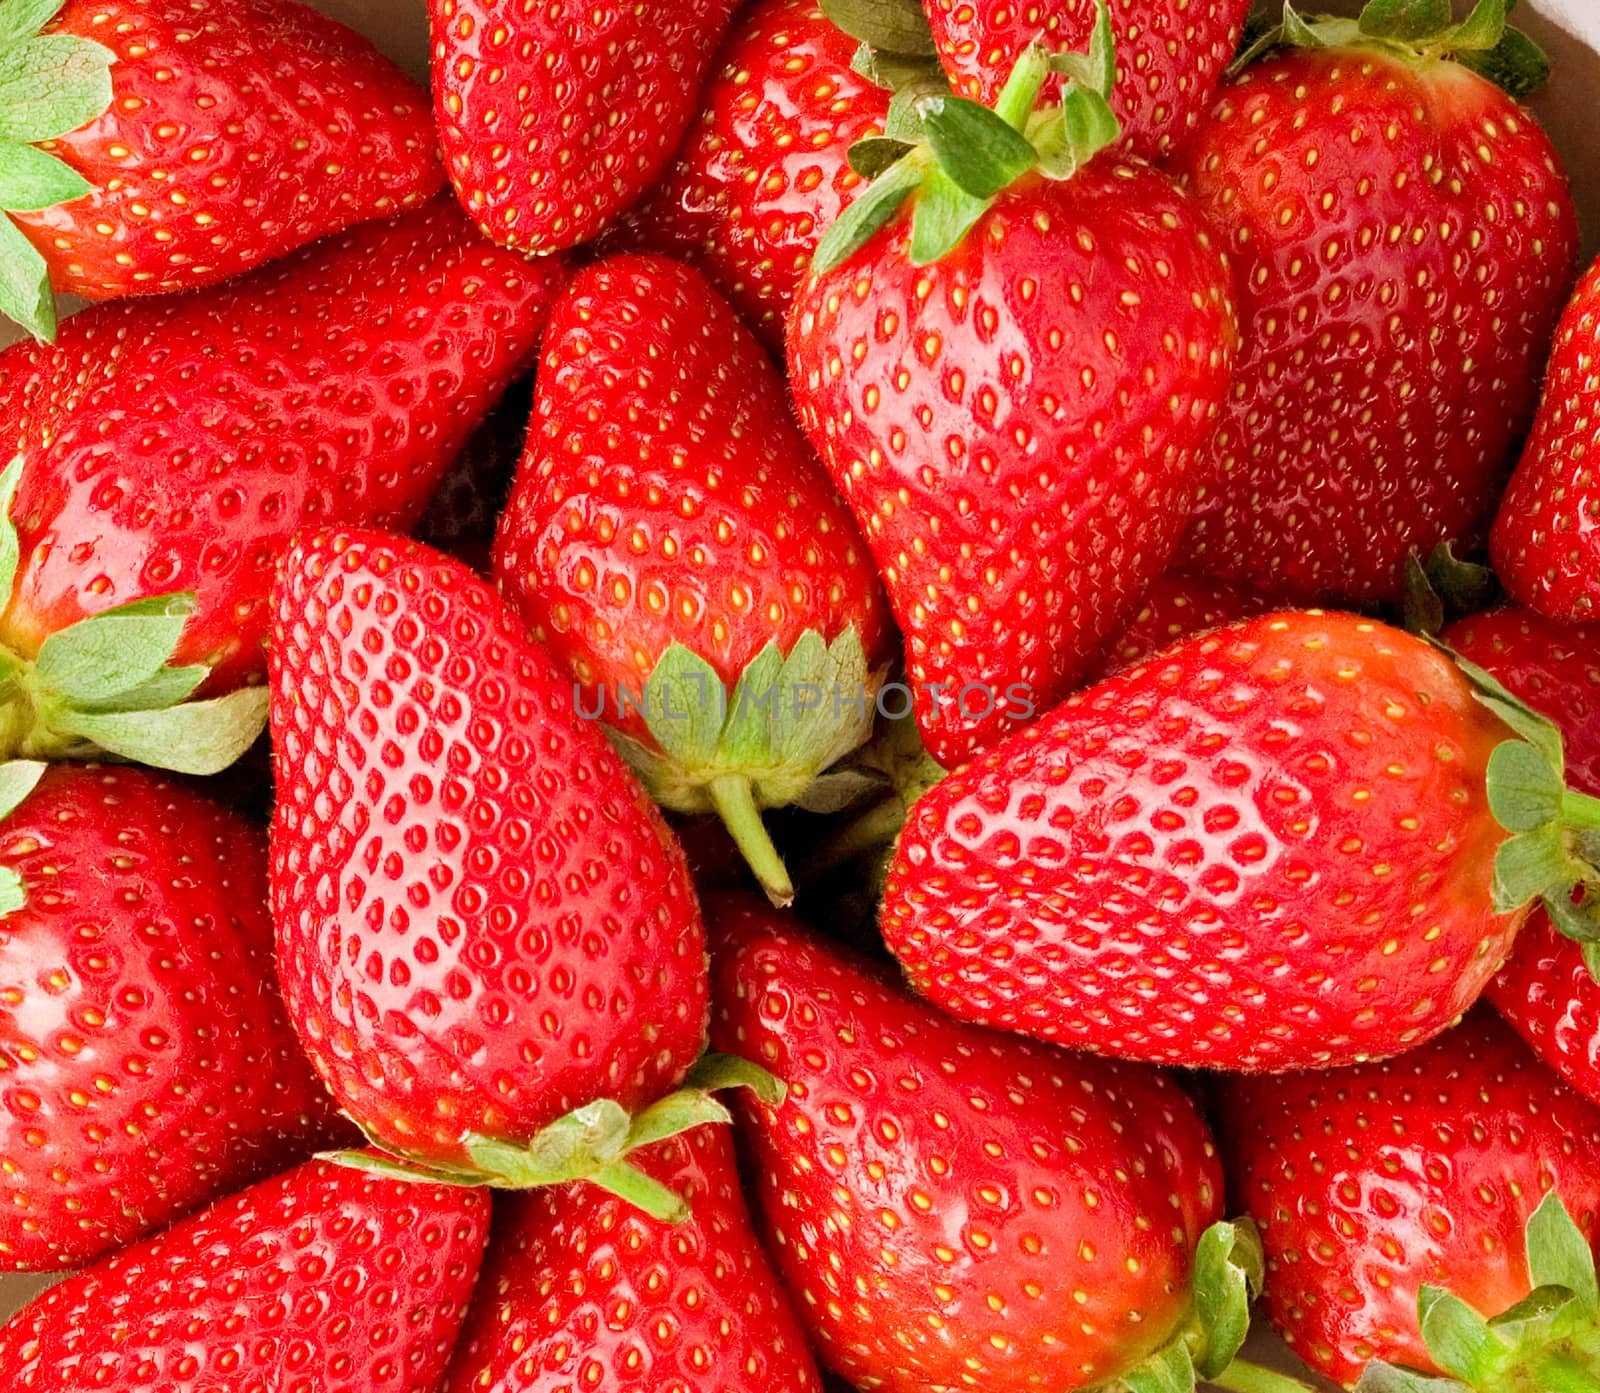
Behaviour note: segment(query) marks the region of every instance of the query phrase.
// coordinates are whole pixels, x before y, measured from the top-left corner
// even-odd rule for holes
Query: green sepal
[[[1487,51],[1462,50],[1455,54],[1456,60],[1518,100],[1526,100],[1542,90],[1549,82],[1552,70],[1550,59],[1543,49],[1521,30],[1507,27],[1499,43]]]
[[[0,819],[9,816],[33,792],[48,766],[42,761],[14,759],[0,763]]]
[[[820,0],[824,16],[844,33],[874,49],[907,56],[933,56],[937,50],[933,34],[920,0]]]
[[[878,796],[886,791],[887,785],[882,777],[869,770],[847,767],[820,775],[794,801],[793,806],[814,814],[825,815],[838,814],[872,797]]]
[[[94,186],[59,159],[29,144],[0,144],[0,207],[10,211],[29,212],[39,211],[78,199],[93,192]]]
[[[1033,167],[1038,157],[1033,145],[995,111],[967,99],[952,96],[925,98],[917,107],[931,147],[944,173],[964,192],[980,200],[989,200]]]
[[[1197,1385],[1196,1372],[1187,1346],[1181,1339],[1168,1343],[1122,1376],[1129,1393],[1192,1393]]]
[[[908,87],[916,85],[935,85],[948,91],[948,84],[941,66],[935,56],[895,53],[887,50],[875,49],[869,44],[861,43],[852,58],[851,69],[875,85],[896,94]]]
[[[1456,54],[1470,52],[1490,52],[1499,46],[1507,35],[1509,14],[1513,6],[1506,0],[1479,0],[1466,19],[1459,24],[1451,26],[1449,42]]]
[[[158,710],[90,711],[65,707],[53,713],[50,725],[55,738],[74,737],[120,759],[182,773],[203,776],[218,773],[235,763],[255,742],[267,726],[270,698],[265,687],[250,687],[207,701],[188,702]]]
[[[1593,977],[1600,983],[1600,935],[1595,939],[1581,944],[1582,955],[1586,966]]]
[[[128,691],[146,685],[163,669],[178,645],[197,600],[193,592],[182,592],[138,601],[93,615],[46,637],[32,669],[34,685],[70,705],[103,704]]]
[[[59,12],[66,0],[6,0],[0,7],[0,49],[9,50],[39,33]]]
[[[1503,593],[1497,578],[1491,568],[1458,557],[1451,543],[1436,546],[1425,560],[1415,548],[1407,555],[1404,624],[1409,633],[1435,638],[1452,621],[1491,609],[1501,600]]]
[[[0,313],[20,326],[36,339],[46,342],[55,342],[58,324],[54,296],[45,259],[11,220],[0,213]]]
[[[1536,1288],[1561,1288],[1570,1293],[1578,1312],[1590,1318],[1600,1315],[1600,1289],[1593,1250],[1556,1192],[1552,1190],[1545,1197],[1528,1221],[1525,1232],[1529,1276]]]
[[[0,612],[8,604],[13,592],[20,558],[20,541],[10,514],[20,482],[24,463],[24,456],[16,455],[0,476]]]
[[[781,1105],[787,1096],[787,1085],[761,1066],[743,1057],[717,1052],[707,1052],[693,1067],[684,1082],[684,1089],[712,1092],[735,1088],[747,1089],[761,1102],[773,1107]]]
[[[862,138],[851,145],[847,158],[851,169],[858,175],[869,180],[875,180],[891,166],[910,153],[914,146],[911,142],[887,136]]]
[[[1516,835],[1502,843],[1495,857],[1493,869],[1493,902],[1496,913],[1513,913],[1544,895],[1549,887],[1579,872],[1568,853],[1560,828],[1552,825]]]
[[[384,1178],[412,1183],[442,1184],[468,1188],[482,1188],[488,1186],[489,1178],[482,1173],[426,1162],[403,1159],[383,1150],[366,1150],[350,1148],[318,1153],[316,1159],[333,1164],[374,1174]]]
[[[1502,827],[1513,833],[1531,832],[1554,823],[1560,816],[1566,790],[1564,781],[1544,753],[1522,740],[1503,742],[1493,751],[1487,769],[1487,786],[1491,810]]]
[[[1121,136],[1121,125],[1105,99],[1083,88],[1070,87],[1064,92],[1061,107],[1041,121],[1030,134],[1038,152],[1040,172],[1048,178],[1058,181],[1070,179],[1083,165]]]
[[[1206,1230],[1197,1246],[1193,1279],[1194,1316],[1197,1327],[1192,1353],[1194,1365],[1201,1378],[1210,1379],[1220,1374],[1235,1360],[1249,1332],[1251,1303],[1263,1286],[1265,1271],[1264,1252],[1258,1231],[1249,1220],[1216,1223]]]
[[[1359,25],[1362,33],[1370,36],[1411,40],[1427,39],[1453,24],[1452,0],[1370,0],[1359,16]]]
[[[988,201],[967,193],[940,168],[934,167],[924,178],[912,222],[909,258],[913,265],[925,266],[937,263],[957,247],[988,208]]]
[[[644,707],[646,726],[659,747],[670,759],[691,767],[702,767],[713,759],[725,717],[726,694],[720,679],[710,664],[686,646],[675,642],[663,653],[646,682]]]
[[[1052,72],[1065,76],[1079,87],[1109,100],[1114,89],[1117,75],[1116,66],[1115,34],[1108,5],[1097,4],[1096,19],[1086,54],[1060,53],[1049,55],[1049,67]]]
[[[852,201],[821,238],[813,257],[813,268],[818,273],[825,273],[846,262],[892,220],[901,207],[922,183],[926,168],[913,154],[896,162]]]
[[[1471,1385],[1480,1385],[1490,1378],[1503,1362],[1507,1351],[1491,1330],[1486,1319],[1460,1298],[1440,1287],[1424,1283],[1419,1292],[1418,1309],[1420,1330],[1431,1358],[1442,1369]]]

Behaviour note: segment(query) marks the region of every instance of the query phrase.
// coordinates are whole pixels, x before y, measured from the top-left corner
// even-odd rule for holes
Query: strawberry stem
[[[730,774],[715,779],[706,787],[713,805],[764,891],[775,906],[786,907],[794,900],[794,887],[783,861],[770,837],[755,799],[751,781],[744,776]]]
[[[1236,1359],[1220,1374],[1214,1376],[1208,1381],[1217,1387],[1232,1390],[1236,1393],[1312,1393],[1311,1386],[1300,1380],[1273,1371],[1243,1359]]]

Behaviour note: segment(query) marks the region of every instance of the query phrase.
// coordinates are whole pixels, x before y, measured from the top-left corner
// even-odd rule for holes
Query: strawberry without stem
[[[1513,446],[1533,413],[1542,359],[1570,280],[1576,245],[1576,214],[1554,149],[1533,118],[1504,92],[1446,54],[1475,58],[1467,42],[1487,44],[1504,29],[1503,5],[1488,0],[1473,14],[1474,35],[1441,30],[1411,40],[1383,36],[1396,11],[1440,13],[1428,0],[1375,0],[1363,21],[1330,21],[1293,31],[1308,47],[1275,54],[1232,81],[1180,163],[1186,180],[1233,260],[1245,337],[1231,401],[1207,455],[1208,475],[1178,562],[1290,602],[1375,602],[1400,596],[1406,555],[1449,539],[1480,537],[1494,508]]]
[[[595,236],[650,187],[670,159],[695,110],[698,88],[736,0],[549,0],[538,5],[517,0],[429,0],[435,110],[447,168],[460,200],[488,238],[532,254],[572,247]]]
[[[314,1161],[243,1192],[61,1283],[0,1328],[0,1361],[16,1393],[87,1393],[108,1388],[153,1388],[188,1393],[433,1393],[444,1373],[481,1261],[490,1219],[488,1197],[459,1188],[382,1180],[347,1168]]]
[[[329,1102],[298,1049],[273,981],[265,838],[252,825],[195,794],[138,770],[12,763],[0,766],[0,895],[0,1268],[46,1271],[83,1265],[233,1188],[290,1163],[335,1133]]]
[[[55,348],[23,343],[0,355],[0,435],[17,454],[21,476],[11,508],[15,583],[0,563],[0,592],[11,597],[0,621],[6,679],[0,748],[46,758],[103,748],[127,757],[203,773],[227,763],[258,731],[266,700],[254,691],[218,704],[179,704],[198,688],[202,699],[225,693],[262,675],[271,568],[295,528],[309,522],[413,523],[465,438],[535,351],[549,302],[565,278],[559,262],[534,264],[478,241],[457,208],[442,200],[392,222],[370,224],[209,295],[98,307],[71,318]],[[106,614],[139,601],[147,610]]]
[[[759,1175],[758,1201],[770,1248],[825,1363],[860,1386],[906,1393],[978,1386],[1000,1393],[1036,1389],[1124,1388],[1119,1377],[1166,1378],[1137,1387],[1186,1388],[1227,1368],[1244,1335],[1252,1235],[1221,1224],[1201,1237],[1220,1211],[1220,1176],[1209,1135],[1188,1097],[1155,1072],[1076,1056],[951,1022],[858,960],[751,899],[729,896],[707,902],[714,949],[713,1042],[755,1058],[788,1084],[786,1101],[749,1106],[741,1117]],[[1191,1308],[1191,1281],[1204,1290],[1210,1323]]]
[[[197,288],[227,279],[350,225],[420,204],[443,186],[425,94],[364,38],[293,0],[67,0],[22,0],[9,10],[48,25],[47,45],[78,36],[111,50],[109,101],[77,128],[40,143],[60,163],[29,157],[25,168],[79,181],[79,195],[34,212],[10,185],[0,199],[28,242],[11,232],[1,243],[31,243],[56,289],[96,299]],[[17,61],[41,42],[28,31],[0,35],[6,57]]]
[[[1524,603],[1557,619],[1569,621],[1600,619],[1600,367],[1600,266],[1598,262],[1579,286],[1560,324],[1533,433],[1500,507],[1491,538],[1491,555],[1508,590]]]
[[[882,912],[883,935],[921,993],[959,1017],[1121,1057],[1252,1071],[1334,1066],[1411,1049],[1455,1021],[1500,967],[1529,902],[1595,876],[1567,840],[1599,804],[1562,792],[1560,743],[1547,723],[1486,692],[1426,642],[1357,617],[1309,612],[1266,616],[1187,641],[1080,694],[925,795],[912,810],[892,864]],[[1541,790],[1531,812],[1514,797],[1523,784]],[[1504,721],[1540,745],[1523,744]]]
[[[619,747],[657,800],[681,813],[719,812],[772,896],[786,903],[794,889],[761,823],[760,809],[813,800],[825,791],[826,769],[864,741],[873,726],[874,668],[885,654],[887,613],[866,548],[822,468],[793,425],[782,380],[758,345],[699,273],[663,257],[617,257],[581,272],[558,303],[546,334],[528,447],[497,536],[494,572],[539,641],[547,643],[581,686],[580,710],[614,729]]]
[[[612,1393],[821,1393],[821,1384],[796,1316],[751,1228],[740,1189],[731,1137],[722,1128],[700,1127],[636,1154],[635,1163],[688,1204],[689,1217],[675,1226],[651,1219],[614,1196],[584,1183],[513,1198],[505,1204],[447,1385],[448,1393],[518,1393],[536,1388],[554,1393],[601,1388]]]
[[[1418,1323],[1419,1290],[1430,1284],[1483,1312],[1504,1312],[1552,1277],[1547,1266],[1530,1274],[1527,1226],[1546,1193],[1559,1196],[1592,1244],[1600,1206],[1600,1111],[1557,1081],[1492,1014],[1479,1013],[1429,1046],[1391,1062],[1332,1072],[1233,1082],[1223,1108],[1223,1145],[1240,1198],[1260,1227],[1267,1257],[1264,1311],[1292,1349],[1322,1374],[1352,1385],[1371,1359],[1438,1373],[1443,1366],[1425,1346]],[[1526,1330],[1527,1346],[1508,1359],[1519,1378],[1468,1380],[1486,1392],[1526,1388],[1572,1393],[1595,1387],[1595,1316],[1586,1312],[1576,1324],[1590,1343],[1588,1382],[1560,1382],[1562,1350],[1545,1348],[1537,1320]],[[1380,1381],[1371,1369],[1361,1388],[1401,1393],[1418,1385]],[[1447,1330],[1460,1316],[1449,1302],[1429,1330]],[[1581,1286],[1581,1257],[1566,1279]],[[1426,1385],[1426,1393],[1449,1393],[1451,1386]],[[1504,1327],[1507,1342],[1525,1332]]]

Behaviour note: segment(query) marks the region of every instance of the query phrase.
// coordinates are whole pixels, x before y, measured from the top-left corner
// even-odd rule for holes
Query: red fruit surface
[[[49,29],[91,39],[113,50],[112,104],[99,119],[43,146],[84,177],[96,192],[41,211],[9,214],[44,256],[56,289],[96,299],[190,289],[214,284],[351,225],[418,205],[443,187],[426,95],[366,39],[294,0],[69,0]]]
[[[804,632],[815,629],[827,642],[854,627],[871,661],[884,656],[890,621],[870,556],[847,509],[794,422],[782,376],[699,272],[660,256],[620,256],[580,271],[554,309],[546,332],[529,442],[495,540],[495,574],[531,630],[568,667],[584,689],[583,710],[629,715],[623,727],[649,740],[637,706],[624,706],[619,691],[638,699],[660,656],[677,641],[707,660],[730,692],[749,662],[770,642],[787,655]]]
[[[1145,661],[1182,640],[1267,611],[1272,606],[1265,599],[1211,579],[1169,571],[1154,583],[1127,629],[1104,649],[1102,669],[1093,680],[1099,680]]]
[[[629,245],[654,248],[686,258],[702,270],[770,348],[781,352],[789,305],[806,274],[820,237],[855,194],[862,181],[848,166],[848,149],[857,140],[883,131],[890,94],[850,68],[858,45],[825,17],[815,0],[757,0],[740,13],[716,57],[701,96],[701,109],[674,161],[654,189],[630,213],[620,234]]]
[[[1495,568],[1509,591],[1521,602],[1552,617],[1573,622],[1600,619],[1600,365],[1600,266],[1598,262],[1582,281],[1559,326],[1541,403],[1532,435],[1502,503],[1490,538]]]
[[[700,84],[737,0],[545,0],[429,0],[435,112],[447,169],[461,202],[488,237],[504,245],[537,254],[574,246],[595,236],[652,185],[668,163],[696,110]]]
[[[1555,151],[1533,118],[1498,88],[1457,63],[1414,64],[1373,49],[1287,52],[1249,69],[1228,85],[1179,165],[1233,263],[1245,336],[1231,401],[1207,455],[1207,477],[1179,563],[1289,602],[1368,603],[1400,596],[1405,556],[1449,539],[1481,539],[1509,471],[1510,453],[1532,417],[1544,355],[1572,277],[1577,219]]]
[[[371,532],[303,533],[286,553],[273,597],[271,719],[277,793],[272,834],[272,897],[283,991],[304,1046],[342,1107],[373,1135],[413,1156],[460,1163],[468,1133],[522,1142],[571,1109],[608,1097],[630,1111],[675,1087],[703,1048],[707,1006],[704,935],[682,853],[654,807],[595,725],[575,717],[570,681],[494,592],[460,564],[417,544]]]
[[[637,1153],[630,1160],[687,1201],[691,1215],[679,1225],[652,1220],[632,1205],[587,1183],[520,1194],[506,1201],[448,1381],[447,1393],[574,1393],[591,1388],[613,1393],[821,1393],[821,1383],[795,1313],[758,1242],[741,1196],[731,1133],[726,1127],[703,1126]]]
[[[20,878],[24,903],[0,921],[0,1270],[54,1270],[83,1265],[237,1187],[294,1162],[336,1133],[331,1105],[299,1050],[274,983],[264,835],[249,822],[185,788],[134,768],[55,765],[0,827],[0,864]]]
[[[549,303],[565,278],[559,262],[533,263],[480,242],[448,199],[396,220],[369,224],[208,295],[99,307],[70,318],[54,348],[21,343],[0,356],[0,386],[9,398],[0,419],[6,453],[21,452],[24,474],[11,510],[22,546],[16,586],[0,623],[0,644],[31,659],[47,636],[91,614],[147,597],[193,589],[199,599],[172,663],[211,663],[211,694],[261,674],[272,568],[291,534],[302,524],[343,522],[402,527],[414,521],[469,433],[535,352]]]
[[[107,1389],[158,1389],[170,1393],[430,1393],[439,1386],[470,1296],[487,1237],[490,1205],[485,1191],[399,1182],[314,1161],[246,1190],[144,1242],[134,1245],[47,1292],[0,1329],[0,1362],[15,1393],[99,1393]]]
[[[1558,723],[1564,735],[1569,786],[1583,792],[1600,795],[1600,626],[1564,626],[1531,611],[1509,608],[1463,620],[1446,630],[1444,640],[1465,657],[1485,668],[1511,691]],[[1581,945],[1557,932],[1544,909],[1536,906],[1503,969],[1488,989],[1487,996],[1550,1067],[1579,1092],[1600,1103],[1600,986],[1584,961]]]
[[[915,989],[955,1016],[1118,1057],[1250,1071],[1336,1066],[1410,1049],[1450,1025],[1500,967],[1524,915],[1493,912],[1489,867],[1505,835],[1491,814],[1484,782],[1489,756],[1510,733],[1480,705],[1460,669],[1422,640],[1356,616],[1303,612],[1266,616],[1183,642],[1161,656],[1072,697],[1041,721],[928,791],[911,810],[889,871],[880,927]]]
[[[1443,1286],[1486,1315],[1506,1310],[1530,1291],[1523,1229],[1545,1194],[1554,1189],[1593,1243],[1600,1201],[1600,1111],[1562,1084],[1491,1013],[1479,1012],[1425,1048],[1389,1062],[1329,1072],[1233,1082],[1223,1110],[1222,1145],[1238,1198],[1261,1229],[1267,1257],[1264,1312],[1295,1352],[1327,1377],[1349,1386],[1373,1357],[1435,1373],[1417,1326],[1417,1298],[1423,1283]]]
[[[729,896],[707,901],[714,951],[713,1046],[756,1060],[788,1084],[788,1099],[775,1109],[741,1096],[742,1122],[753,1156],[768,1247],[824,1362],[859,1386],[902,1393],[973,1386],[1000,1393],[1048,1388],[1065,1393],[1112,1378],[1164,1343],[1185,1312],[1194,1244],[1221,1211],[1221,1176],[1209,1135],[1188,1097],[1155,1071],[1069,1054],[951,1021],[905,993],[891,978],[751,898]]]
[[[1030,176],[1005,191],[953,253],[931,267],[915,268],[908,257],[909,218],[893,224],[848,261],[806,283],[795,303],[788,336],[791,379],[801,420],[866,534],[907,646],[906,660],[925,746],[938,763],[953,769],[1068,693],[1104,643],[1133,617],[1141,595],[1168,566],[1198,481],[1197,458],[1224,400],[1236,337],[1226,265],[1204,236],[1195,209],[1162,175],[1102,157],[1063,183]]]
[[[1115,38],[1118,75],[1110,106],[1122,124],[1124,147],[1152,161],[1171,155],[1198,126],[1238,45],[1251,0],[1110,0],[1110,15]],[[1027,44],[1039,43],[1056,54],[1085,52],[1096,24],[1096,0],[927,0],[923,2],[944,68],[956,93],[991,105]],[[1045,88],[1046,97],[1059,95],[1060,78]]]

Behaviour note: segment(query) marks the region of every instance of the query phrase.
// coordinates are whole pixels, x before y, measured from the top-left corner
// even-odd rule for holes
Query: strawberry
[[[679,255],[700,268],[770,348],[781,351],[787,311],[823,233],[863,182],[846,158],[852,143],[883,129],[890,93],[850,66],[858,44],[826,18],[816,0],[757,0],[741,12],[716,58],[701,97],[701,109],[674,161],[656,186],[624,220],[622,241]]]
[[[239,1186],[296,1160],[333,1131],[327,1098],[301,1056],[272,980],[272,928],[267,905],[265,838],[249,823],[198,795],[139,770],[13,763],[0,765],[0,1069],[5,1077],[0,1118],[0,1268],[46,1271],[82,1265]]]
[[[1118,52],[1118,75],[1109,101],[1123,128],[1123,147],[1153,161],[1171,155],[1198,126],[1239,43],[1250,0],[1114,0],[1111,11]],[[1096,22],[1096,0],[1039,0],[1026,4],[984,4],[971,0],[922,0],[937,50],[956,93],[986,103],[998,96],[1003,75],[1030,42],[1063,52],[1077,51],[1088,41]]]
[[[740,1118],[756,1164],[758,1202],[770,1250],[824,1362],[860,1387],[899,1393],[978,1387],[998,1393],[1095,1387],[1188,1388],[1228,1367],[1243,1336],[1253,1234],[1219,1224],[1221,1176],[1210,1137],[1191,1100],[1155,1071],[1077,1056],[950,1021],[905,993],[886,973],[813,936],[751,897],[725,896],[707,902],[713,945],[713,1042],[749,1054],[788,1084],[784,1102],[752,1101]]]
[[[868,148],[874,160],[898,156],[828,233],[791,313],[787,356],[801,421],[858,516],[907,644],[906,664],[925,745],[938,764],[953,768],[1067,694],[1104,644],[1131,620],[1142,594],[1167,567],[1196,485],[1198,453],[1224,400],[1236,334],[1225,265],[1186,198],[1158,172],[1097,153],[1119,130],[1104,100],[1114,68],[1106,19],[1088,61],[1100,87],[1072,83],[1061,105],[1032,114],[1048,66],[1040,50],[1028,49],[994,112],[955,98],[929,97],[913,105],[924,131],[921,144],[885,137]]]
[[[8,512],[17,533],[0,544],[0,650],[8,683],[0,710],[0,752],[51,758],[103,749],[127,758],[203,773],[227,763],[257,734],[266,711],[264,691],[229,692],[262,677],[271,568],[294,529],[311,520],[410,525],[473,427],[534,354],[548,304],[564,277],[558,262],[530,266],[514,254],[481,244],[449,199],[391,221],[366,225],[208,295],[103,305],[71,318],[55,348],[22,343],[0,356],[1,430],[17,457],[6,480],[17,490]]]
[[[910,813],[889,872],[880,927],[915,988],[958,1017],[1120,1057],[1257,1072],[1333,1066],[1400,1053],[1454,1022],[1498,970],[1530,903],[1597,876],[1569,843],[1600,803],[1562,790],[1562,748],[1553,728],[1480,675],[1476,683],[1424,640],[1354,616],[1299,612],[1253,619],[1185,642],[1080,694],[924,795]]]
[[[1597,1317],[1591,1255],[1600,1205],[1600,1111],[1557,1081],[1493,1015],[1475,1013],[1451,1033],[1400,1059],[1346,1070],[1233,1082],[1223,1109],[1223,1143],[1238,1193],[1260,1227],[1268,1261],[1264,1311],[1294,1351],[1325,1376],[1350,1386],[1367,1367],[1362,1389],[1446,1393],[1455,1388],[1573,1390],[1595,1388]],[[1581,1330],[1587,1338],[1587,1379],[1560,1382],[1565,1338]],[[1563,1293],[1545,1292],[1515,1319],[1488,1331],[1473,1310],[1506,1311],[1546,1284],[1570,1288]],[[1370,1361],[1390,1361],[1433,1374],[1451,1371],[1461,1383],[1407,1383]],[[1582,1234],[1554,1203],[1540,1205],[1548,1194],[1566,1205]],[[1449,1345],[1439,1337],[1454,1328],[1460,1339]]]
[[[797,1318],[753,1232],[740,1190],[731,1137],[721,1128],[701,1127],[638,1153],[635,1163],[688,1202],[690,1217],[678,1225],[662,1224],[587,1183],[515,1196],[499,1217],[499,1224],[446,1386],[448,1393],[516,1393],[534,1388],[556,1390],[602,1389],[616,1393],[821,1393],[820,1381]]]
[[[15,1393],[89,1393],[93,1390],[155,1388],[171,1393],[429,1393],[439,1386],[470,1296],[488,1234],[488,1197],[459,1187],[413,1184],[370,1176],[342,1166],[312,1162],[245,1190],[61,1283],[0,1328],[0,1361]]]
[[[435,111],[447,169],[462,204],[488,237],[506,246],[537,254],[574,246],[594,237],[650,187],[668,164],[696,109],[698,89],[736,0],[556,0],[539,4],[508,0],[429,0]]]
[[[1287,23],[1282,33],[1300,44],[1245,70],[1225,88],[1179,167],[1234,264],[1245,339],[1231,401],[1207,456],[1209,473],[1179,563],[1290,602],[1370,603],[1400,597],[1407,554],[1452,538],[1481,539],[1506,476],[1510,452],[1532,417],[1542,359],[1571,280],[1577,223],[1564,172],[1546,135],[1516,100],[1465,64],[1492,65],[1522,94],[1543,78],[1525,39],[1504,28],[1504,5],[1488,0],[1462,26],[1449,25],[1449,5],[1372,0],[1361,20]]]
[[[394,1157],[394,1172],[521,1188],[588,1177],[663,1217],[682,1206],[647,1175],[623,1163],[627,1149],[727,1115],[707,1094],[704,1070],[689,1091],[662,1099],[686,1077],[705,1041],[707,990],[703,925],[681,851],[651,802],[594,724],[578,718],[566,673],[526,633],[510,606],[461,564],[418,544],[371,531],[302,533],[287,550],[274,591],[270,654],[276,803],[271,834],[271,888],[280,978],[291,1017],[311,1060],[345,1112]]]
[[[1528,610],[1505,609],[1456,623],[1444,635],[1455,651],[1486,669],[1518,697],[1557,715],[1566,740],[1567,766],[1573,787],[1600,795],[1600,629],[1567,628]],[[1600,984],[1591,965],[1600,966],[1594,945],[1564,936],[1541,907],[1520,935],[1505,966],[1487,990],[1488,997],[1550,1067],[1579,1092],[1600,1103]]]
[[[682,813],[719,812],[771,895],[786,904],[794,890],[761,821],[760,809],[817,799],[826,789],[817,776],[864,741],[872,729],[875,691],[870,670],[885,654],[888,619],[872,563],[848,511],[793,423],[783,381],[755,340],[697,271],[664,258],[623,256],[580,271],[555,308],[546,334],[529,442],[496,538],[494,572],[532,631],[574,675],[583,713],[617,729],[619,746],[656,800]]]
[[[53,122],[34,106],[26,134],[38,147],[10,146],[26,173],[20,185],[7,184],[4,201],[14,227],[0,226],[0,254],[12,269],[1,281],[16,295],[38,286],[38,314],[32,317],[0,296],[0,307],[36,332],[50,337],[49,285],[96,300],[194,288],[219,282],[351,225],[420,204],[443,187],[426,95],[361,36],[291,0],[39,0],[10,7],[17,13],[0,34],[0,54],[12,83],[36,69],[49,74]],[[82,79],[60,82],[63,50],[92,65]]]
[[[1156,580],[1127,629],[1104,649],[1102,668],[1096,680],[1142,663],[1183,639],[1265,612],[1270,606],[1262,598],[1207,578],[1170,572]]]
[[[1598,261],[1581,283],[1561,321],[1534,430],[1497,515],[1491,538],[1491,555],[1504,584],[1518,600],[1552,617],[1572,622],[1600,619],[1600,367],[1600,265]]]

